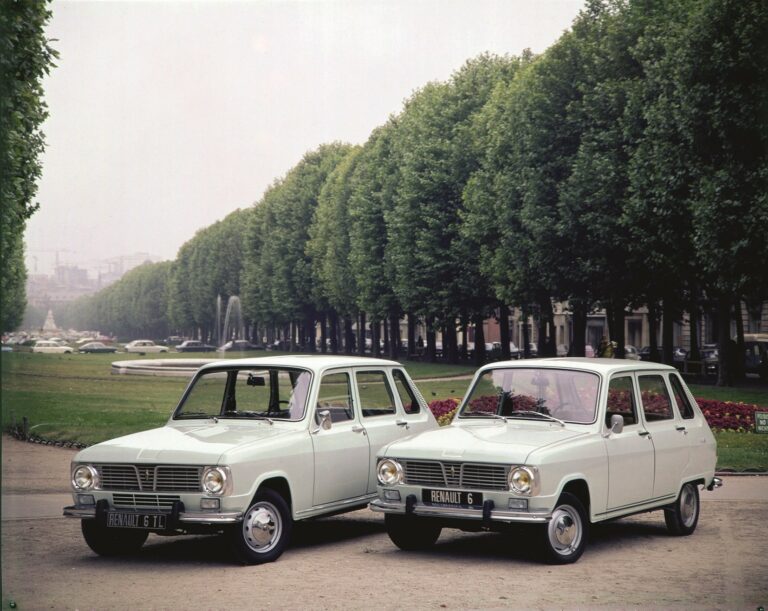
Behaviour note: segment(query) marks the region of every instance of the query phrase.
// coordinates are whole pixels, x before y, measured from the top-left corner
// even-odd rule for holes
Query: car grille
[[[95,465],[100,477],[102,489],[107,490],[145,491],[159,492],[163,491],[172,492],[200,492],[202,467],[196,466],[150,465],[141,464],[135,465],[125,465],[104,464]]]
[[[180,500],[180,496],[170,495],[158,495],[152,494],[148,495],[129,493],[113,493],[113,505],[117,508],[146,509],[171,510],[174,502]]]
[[[430,461],[402,461],[405,475],[405,483],[413,485],[446,487],[451,488],[496,490],[508,490],[508,483],[507,479],[508,467],[497,465],[492,465],[469,463]]]

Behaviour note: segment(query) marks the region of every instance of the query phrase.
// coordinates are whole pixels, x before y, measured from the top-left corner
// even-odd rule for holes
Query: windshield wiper
[[[203,412],[182,412],[176,417],[181,418],[216,418],[216,415],[211,414]]]
[[[507,417],[528,416],[534,416],[544,418],[548,420],[553,421],[559,423],[563,428],[566,424],[564,421],[557,418],[548,414],[531,410],[516,410],[507,415]]]
[[[466,417],[485,418],[489,418],[500,419],[507,423],[507,417],[501,415],[489,412],[475,412],[471,413],[464,414],[462,415]]]
[[[225,412],[224,417],[242,417],[255,418],[268,421],[271,426],[273,424],[273,420],[266,416],[261,413],[254,411],[235,411],[231,412]]]

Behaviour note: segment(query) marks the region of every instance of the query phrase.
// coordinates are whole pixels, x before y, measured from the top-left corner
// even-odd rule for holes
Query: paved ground
[[[341,608],[628,608],[692,608],[752,609],[768,605],[768,558],[763,524],[768,520],[768,477],[727,477],[724,488],[702,494],[702,514],[697,532],[689,538],[668,537],[661,513],[646,514],[594,527],[589,549],[577,564],[558,568],[537,563],[530,531],[524,529],[508,535],[444,532],[434,550],[420,554],[397,551],[384,532],[382,517],[367,510],[305,524],[296,529],[293,544],[278,562],[256,568],[233,565],[226,548],[217,537],[164,538],[152,535],[138,557],[108,560],[94,555],[81,539],[78,521],[61,517],[61,507],[71,501],[66,489],[72,451],[2,438],[2,609],[15,602],[19,609]]]

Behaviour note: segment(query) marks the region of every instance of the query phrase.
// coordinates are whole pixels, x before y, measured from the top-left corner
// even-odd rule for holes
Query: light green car
[[[494,363],[479,369],[451,426],[392,443],[382,451],[378,465],[379,498],[371,503],[371,509],[384,513],[390,539],[402,549],[420,549],[433,545],[444,527],[472,530],[503,530],[514,524],[529,524],[540,531],[541,549],[550,563],[575,563],[587,545],[590,524],[645,511],[664,510],[667,527],[675,535],[689,535],[695,530],[699,515],[699,486],[710,490],[721,484],[714,474],[717,445],[705,419],[678,372],[673,367],[637,361],[585,358],[555,358]]]
[[[376,456],[380,449],[394,440],[438,427],[433,415],[403,367],[395,361],[357,357],[315,356],[269,357],[215,362],[203,366],[195,375],[165,426],[94,445],[77,453],[72,463],[73,506],[64,507],[64,515],[82,520],[82,532],[89,547],[102,556],[138,551],[151,532],[163,535],[218,532],[228,537],[235,555],[244,563],[274,562],[287,547],[294,521],[363,508],[376,496]]]

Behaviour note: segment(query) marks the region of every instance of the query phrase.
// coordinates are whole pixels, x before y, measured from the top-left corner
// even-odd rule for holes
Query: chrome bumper
[[[482,509],[473,510],[466,508],[440,507],[415,504],[412,510],[412,515],[428,517],[437,517],[475,520],[480,521],[484,519]],[[494,510],[490,511],[490,521],[510,523],[545,523],[551,521],[551,513],[535,513],[515,511]],[[376,499],[369,504],[369,508],[375,512],[405,514],[407,509],[403,503],[389,503],[380,499]]]
[[[210,524],[214,525],[221,524],[232,524],[241,522],[243,518],[243,512],[211,513],[201,513],[181,512],[178,517],[178,523]],[[85,507],[81,506],[68,506],[63,508],[63,516],[82,519],[95,519],[96,515],[96,508],[89,506]],[[120,509],[112,508],[116,511],[124,511]],[[129,512],[135,510],[124,510]]]
[[[714,477],[711,483],[707,486],[707,490],[711,491],[715,488],[720,488],[723,484],[722,478]]]

